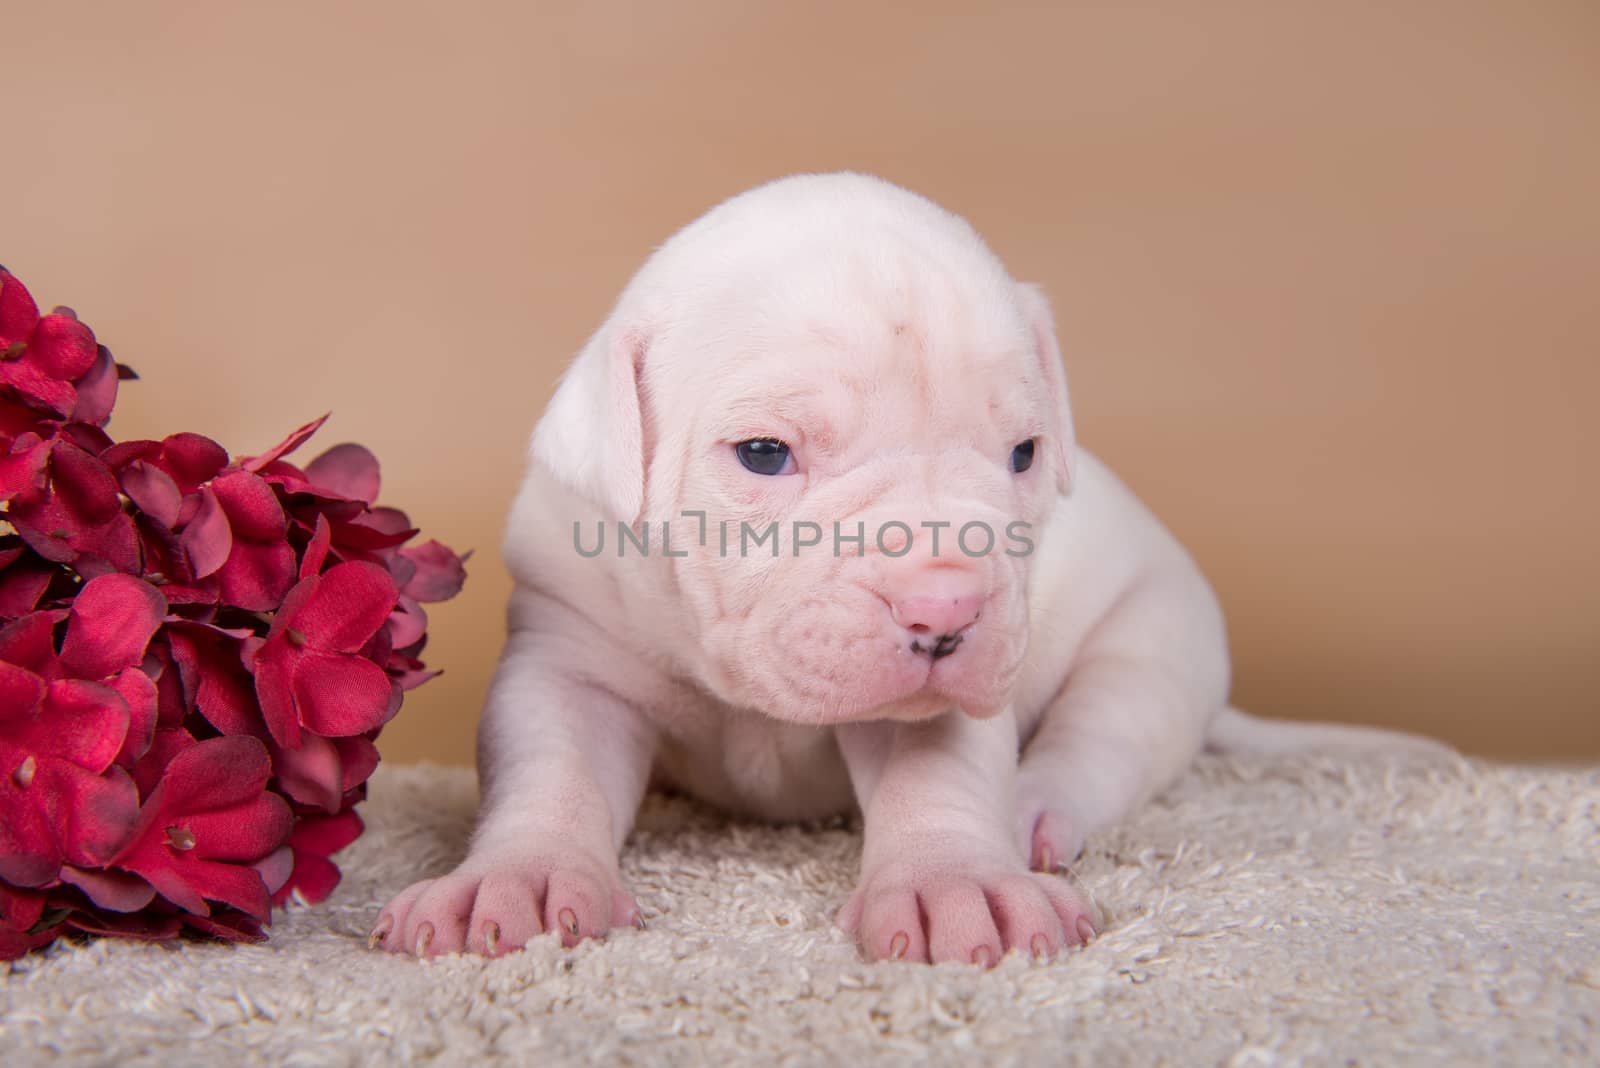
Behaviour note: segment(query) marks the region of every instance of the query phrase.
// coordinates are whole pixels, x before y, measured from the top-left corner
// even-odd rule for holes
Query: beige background
[[[1237,655],[1237,700],[1258,711],[1413,726],[1480,752],[1550,759],[1600,755],[1600,509],[1593,494],[1600,342],[1600,6],[1575,2],[964,5],[859,4],[47,4],[5,0],[0,20],[0,257],[47,303],[71,303],[145,380],[127,388],[112,430],[122,437],[200,429],[239,451],[259,450],[305,418],[333,408],[323,444],[360,439],[386,462],[385,500],[409,509],[426,533],[478,552],[465,595],[435,610],[431,661],[448,674],[415,694],[383,740],[388,758],[469,761],[478,702],[497,651],[506,581],[495,547],[526,436],[560,369],[652,246],[721,197],[784,172],[848,167],[882,173],[969,215],[1021,277],[1044,282],[1057,303],[1083,439],[1121,471],[1192,548],[1225,599]]]

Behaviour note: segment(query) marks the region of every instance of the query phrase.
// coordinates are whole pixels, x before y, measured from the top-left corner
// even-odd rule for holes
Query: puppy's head
[[[761,187],[725,203],[674,237],[644,267],[566,376],[534,436],[534,457],[613,519],[650,526],[650,550],[660,556],[662,523],[670,523],[673,556],[665,558],[682,608],[681,631],[662,640],[718,698],[786,720],[813,723],[930,716],[955,704],[974,716],[993,715],[1009,702],[1028,642],[1028,576],[1041,522],[1072,479],[1073,441],[1065,381],[1048,309],[1039,293],[1016,283],[966,223],[919,197],[873,178],[833,175],[796,177]]]

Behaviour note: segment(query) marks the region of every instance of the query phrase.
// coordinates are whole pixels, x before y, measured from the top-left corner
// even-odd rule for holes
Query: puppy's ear
[[[1033,334],[1036,357],[1041,365],[1042,380],[1048,395],[1049,406],[1047,435],[1057,472],[1057,485],[1061,494],[1069,493],[1074,481],[1077,449],[1064,367],[1057,340],[1053,317],[1042,289],[1030,284],[1018,284],[1019,302]]]
[[[630,523],[637,519],[643,507],[645,462],[640,391],[640,371],[648,341],[643,331],[619,324],[614,318],[603,326],[568,368],[532,437],[533,457],[548,467],[562,484],[602,508],[609,516]]]

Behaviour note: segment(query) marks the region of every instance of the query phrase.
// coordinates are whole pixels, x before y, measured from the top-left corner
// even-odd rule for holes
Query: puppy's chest
[[[657,752],[652,780],[736,813],[773,820],[798,820],[819,818],[849,811],[854,804],[853,790],[831,729],[784,723],[757,714],[723,708],[702,699],[664,710],[661,717],[662,737]]]

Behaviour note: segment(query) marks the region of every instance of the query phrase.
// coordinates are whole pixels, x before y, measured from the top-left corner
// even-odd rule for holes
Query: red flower
[[[127,704],[110,688],[80,680],[58,680],[49,683],[25,669],[0,661],[0,879],[19,887],[43,887],[55,880],[63,863],[96,866],[106,864],[130,834],[137,807],[137,792],[127,771],[111,765],[127,734]]]
[[[384,670],[360,653],[383,626],[399,595],[391,575],[375,565],[351,562],[336,565],[321,575],[313,575],[299,582],[283,601],[264,642],[246,642],[248,662],[253,663],[257,692],[268,728],[278,745],[294,749],[301,744],[302,726],[323,737],[353,736],[381,727],[396,709],[395,688]]]
[[[14,276],[0,267],[0,385],[10,386],[25,399],[64,417],[71,416],[79,401],[78,390],[71,384],[94,371],[101,351],[90,328],[79,322],[70,309],[60,308],[42,318],[30,293]],[[95,407],[103,406],[109,414],[110,405],[97,400]]]
[[[183,540],[195,577],[203,578],[216,572],[222,600],[243,610],[262,611],[277,608],[296,578],[297,556],[286,539],[288,522],[277,496],[266,482],[248,471],[232,470],[219,475],[200,491],[199,511],[184,530]]]
[[[35,612],[0,629],[0,776],[0,818],[0,878],[19,886],[42,886],[56,878],[62,864],[99,865],[120,847],[130,831],[137,798],[132,779],[113,762],[131,765],[149,744],[156,718],[156,685],[137,667],[166,607],[159,593],[145,582],[126,576],[109,574],[86,583],[69,611],[61,653],[54,648],[55,613]]]
[[[115,570],[131,574],[141,573],[141,552],[132,519],[124,512],[116,481],[108,467],[94,455],[61,438],[48,443],[48,485],[44,488],[31,488],[17,494],[10,503],[7,517],[26,542],[44,559],[73,565],[80,573],[91,576]]]
[[[335,445],[301,469],[286,460],[328,417],[301,426],[268,452],[232,462],[221,445],[196,433],[117,443],[104,431],[121,379],[132,377],[66,308],[43,317],[21,283],[0,269],[0,530],[0,595],[0,960],[10,959],[68,932],[163,940],[187,930],[230,940],[260,940],[273,902],[324,899],[341,877],[331,856],[362,832],[356,811],[379,757],[374,741],[406,691],[433,676],[419,658],[426,643],[425,602],[453,596],[462,585],[464,559],[436,541],[407,547],[417,532],[404,512],[375,504],[381,485],[377,458],[360,444]]]
[[[210,916],[210,900],[229,905],[265,922],[270,911],[270,894],[260,872],[248,866],[280,848],[292,830],[293,816],[283,799],[265,790],[272,768],[266,748],[254,738],[218,738],[198,743],[177,754],[166,767],[160,781],[143,806],[130,843],[109,861],[112,866],[143,876],[166,900],[195,915]]]

